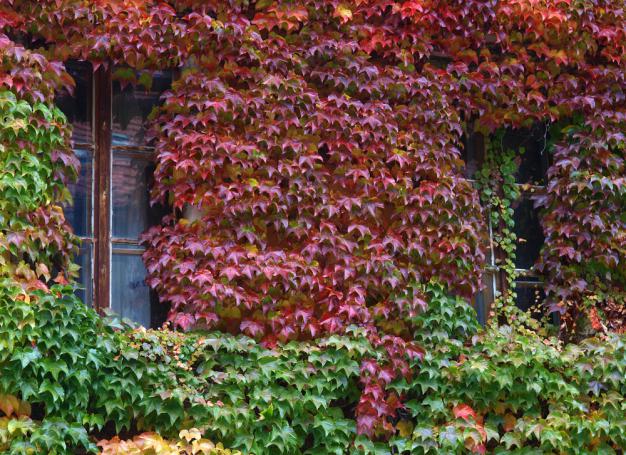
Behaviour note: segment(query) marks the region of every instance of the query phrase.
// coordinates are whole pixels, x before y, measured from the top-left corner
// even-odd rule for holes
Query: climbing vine
[[[565,335],[571,339],[583,337],[591,333],[612,330],[623,331],[626,318],[626,278],[623,267],[626,242],[625,155],[626,145],[623,126],[618,126],[613,117],[619,113],[607,113],[602,129],[598,129],[596,115],[584,120],[580,115],[568,123],[561,122],[553,126],[552,133],[558,140],[555,145],[554,164],[549,172],[549,181],[546,194],[536,197],[538,204],[545,209],[543,223],[546,234],[546,245],[537,267],[546,274],[549,309],[560,314]]]
[[[620,2],[546,1],[532,6],[517,1],[469,2],[347,2],[267,2],[121,1],[103,2],[10,0],[1,8],[0,24],[9,36],[36,48],[49,59],[83,58],[97,65],[116,63],[140,69],[188,66],[155,122],[159,160],[155,199],[171,194],[175,207],[201,206],[203,219],[189,226],[170,219],[150,235],[151,252],[146,256],[152,284],[173,307],[171,321],[184,327],[206,324],[282,339],[310,336],[353,322],[368,324],[382,313],[389,321],[402,319],[399,308],[420,308],[420,298],[413,285],[437,277],[458,293],[468,296],[477,290],[483,259],[479,240],[485,226],[478,214],[476,196],[457,171],[461,116],[477,116],[476,128],[488,135],[500,128],[517,128],[536,121],[552,123],[579,116],[593,137],[563,137],[556,156],[582,153],[580,147],[603,142],[615,159],[588,163],[612,184],[600,183],[598,189],[616,195],[598,210],[609,239],[598,241],[580,238],[573,246],[558,244],[571,236],[561,230],[566,217],[591,224],[581,205],[567,203],[556,192],[566,191],[567,176],[559,177],[564,161],[553,166],[551,194],[537,202],[560,220],[547,217],[543,226],[549,231],[542,268],[545,277],[554,277],[547,296],[550,309],[562,312],[566,331],[593,306],[608,326],[619,328],[623,309],[623,280],[618,267],[624,256],[624,221],[621,216],[623,151],[623,89],[624,20]],[[290,313],[305,302],[293,289],[309,293],[312,286],[329,295],[329,307],[300,327]],[[565,295],[585,269],[585,286],[604,282],[605,289],[585,298],[581,292]],[[213,265],[207,249],[214,242],[232,245],[235,255]],[[609,256],[590,267],[570,249],[591,241],[587,251]],[[344,282],[358,283],[360,266],[379,281],[344,289]],[[462,222],[449,213],[472,214]],[[415,231],[405,228],[406,222],[419,224]],[[315,226],[324,215],[331,224]],[[447,240],[435,240],[445,227]],[[416,203],[420,213],[407,208]],[[219,207],[228,201],[229,212]]]
[[[515,223],[513,217],[513,203],[520,197],[520,192],[516,184],[514,175],[517,168],[515,161],[516,155],[515,151],[508,149],[502,150],[503,131],[499,131],[486,145],[484,163],[477,175],[478,188],[480,192],[481,201],[487,212],[489,228],[491,232],[492,249],[495,256],[495,266],[504,272],[506,286],[503,292],[495,298],[492,307],[491,322],[497,324],[502,316],[509,324],[515,310],[515,293],[513,289],[517,274],[515,264],[515,249],[517,237],[514,231]]]
[[[515,174],[518,169],[517,160],[526,152],[523,148],[519,150],[503,149],[504,130],[500,130],[494,134],[485,147],[485,159],[482,167],[477,173],[477,184],[482,204],[485,208],[490,232],[490,248],[494,258],[495,272],[502,272],[504,279],[503,288],[495,297],[491,306],[490,323],[495,327],[503,323],[518,327],[525,327],[538,330],[539,326],[536,320],[527,312],[520,310],[516,304],[516,280],[519,276],[515,263],[518,238],[515,232],[514,205],[521,195],[520,187],[516,183]]]
[[[74,243],[60,206],[69,200],[64,184],[76,174],[76,159],[70,151],[69,130],[53,103],[55,93],[72,85],[59,60],[84,59],[95,65],[126,65],[136,70],[178,68],[182,70],[152,124],[158,158],[153,200],[170,202],[176,213],[146,235],[148,282],[171,307],[169,323],[181,330],[204,328],[249,335],[269,349],[284,343],[357,332],[385,355],[361,358],[356,430],[380,441],[390,438],[407,404],[395,381],[410,381],[425,351],[415,340],[415,318],[428,307],[424,287],[435,282],[451,294],[468,298],[480,289],[488,229],[480,209],[478,193],[462,175],[461,140],[463,119],[476,118],[475,129],[487,136],[499,130],[543,122],[554,125],[553,161],[546,191],[535,200],[542,209],[546,244],[538,267],[548,282],[547,309],[561,313],[564,338],[575,335],[585,320],[596,331],[624,330],[626,241],[625,178],[626,9],[623,1],[551,0],[341,1],[333,0],[296,1],[8,0],[0,4],[0,84],[4,108],[1,129],[0,245],[2,273],[30,288],[47,289],[55,279],[62,284],[74,274],[69,261]],[[491,204],[508,279],[513,281],[511,216],[511,153],[489,140],[489,175],[503,183],[501,194],[485,194],[490,186],[483,182],[483,198]],[[512,321],[511,291],[502,296],[497,310]],[[201,215],[193,221],[179,215],[191,206]],[[475,418],[464,407],[457,418]],[[468,431],[480,433],[474,419]]]
[[[61,112],[53,103],[55,91],[65,87],[71,90],[72,80],[63,70],[62,65],[49,63],[42,55],[15,44],[6,37],[0,36],[0,267],[0,277],[11,276],[26,287],[43,288],[55,278],[62,281],[72,277],[78,269],[71,263],[76,241],[64,219],[61,205],[70,201],[70,195],[64,184],[77,174],[78,162],[70,147],[69,129]]]

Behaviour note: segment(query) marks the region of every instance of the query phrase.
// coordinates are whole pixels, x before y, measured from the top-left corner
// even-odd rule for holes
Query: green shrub
[[[618,453],[626,444],[625,406],[626,342],[624,336],[590,339],[578,345],[562,346],[558,341],[507,327],[481,331],[469,306],[435,286],[429,287],[429,309],[413,320],[416,340],[425,348],[425,358],[414,361],[409,379],[394,380],[389,387],[406,403],[392,423],[397,433],[389,440],[371,440],[357,435],[354,414],[361,393],[360,368],[363,359],[385,360],[383,353],[373,349],[362,332],[354,328],[349,336],[333,336],[311,342],[294,342],[269,350],[250,338],[220,333],[182,333],[131,328],[105,321],[77,300],[69,287],[55,286],[48,293],[41,291],[26,293],[6,282],[0,288],[0,409],[6,415],[0,419],[0,450],[10,453],[77,453],[96,450],[95,441],[118,434],[129,437],[147,431],[156,431],[165,438],[176,438],[181,429],[198,428],[205,437],[242,452],[259,454],[430,453]]]
[[[8,452],[14,454],[56,454],[75,453],[75,449],[79,447],[93,449],[94,445],[83,426],[75,423],[68,423],[62,419],[46,418],[40,423],[26,417],[14,418],[1,417],[0,422],[0,450],[4,453]]]
[[[214,333],[184,335],[176,332],[137,329],[116,331],[74,297],[68,287],[54,286],[49,294],[39,291],[27,295],[5,282],[0,299],[0,393],[13,394],[30,403],[36,416],[46,424],[56,418],[68,423],[68,431],[79,426],[96,435],[107,431],[132,433],[154,429],[165,435],[174,436],[180,428],[203,425],[214,440],[223,440],[233,447],[257,453],[297,453],[305,444],[318,453],[341,453],[354,437],[355,425],[350,415],[358,399],[359,364],[365,353],[369,357],[378,355],[357,331],[351,337],[330,337],[315,343],[291,343],[274,350],[265,349],[248,337]],[[69,436],[66,431],[53,442],[13,438],[12,451],[29,444],[38,450],[62,453],[59,447],[73,443],[94,451],[94,444]],[[4,432],[4,444],[10,435]]]
[[[602,339],[589,339],[578,345],[563,345],[556,339],[543,338],[532,332],[506,326],[477,333],[474,323],[456,311],[453,316],[448,300],[441,295],[431,300],[429,311],[421,317],[423,329],[415,335],[423,341],[426,354],[413,381],[394,385],[407,394],[410,430],[390,442],[398,451],[415,454],[430,453],[455,453],[466,450],[500,453],[618,453],[626,444],[626,338],[615,335]],[[427,327],[438,328],[428,332]]]

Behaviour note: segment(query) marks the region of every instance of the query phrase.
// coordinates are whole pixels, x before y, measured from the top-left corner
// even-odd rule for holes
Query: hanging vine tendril
[[[492,230],[492,247],[495,253],[495,267],[504,273],[504,287],[497,294],[493,303],[490,324],[497,325],[503,322],[512,325],[531,328],[535,330],[539,328],[538,322],[531,317],[529,313],[523,311],[516,306],[516,280],[519,275],[515,265],[517,236],[515,232],[515,225],[513,204],[522,195],[515,179],[515,174],[518,168],[516,161],[518,153],[524,154],[523,148],[518,151],[506,148],[503,144],[504,130],[499,130],[486,142],[484,164],[477,174],[477,178],[481,201],[488,213],[489,222]]]

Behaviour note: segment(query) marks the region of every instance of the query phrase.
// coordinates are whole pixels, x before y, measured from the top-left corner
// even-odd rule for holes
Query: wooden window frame
[[[100,66],[93,75],[94,137],[95,148],[93,169],[94,175],[93,184],[93,213],[94,247],[92,253],[93,275],[93,296],[92,300],[94,309],[101,314],[110,307],[111,231],[111,153],[112,93],[111,70],[110,65]]]
[[[91,279],[92,291],[91,299],[93,307],[98,313],[103,314],[112,307],[111,296],[111,266],[114,254],[140,255],[143,248],[137,239],[113,236],[113,190],[112,185],[114,156],[129,158],[138,158],[154,161],[155,151],[153,146],[141,145],[131,146],[113,145],[113,89],[112,68],[110,64],[101,66],[92,74],[93,126],[93,178],[92,223],[93,234],[91,263],[92,267]]]
[[[141,181],[130,191],[142,191],[131,203],[132,207],[140,206],[142,211],[150,196],[143,194],[152,179],[149,174],[155,167],[155,146],[146,141],[146,124],[142,128],[141,134],[131,138],[127,135],[135,130],[136,124],[128,126],[126,112],[129,108],[134,110],[131,116],[135,121],[138,114],[144,122],[148,105],[142,103],[137,112],[127,102],[124,84],[120,83],[119,90],[114,80],[115,67],[109,62],[96,68],[85,62],[70,61],[80,80],[81,96],[62,94],[59,100],[61,109],[67,108],[76,127],[72,139],[72,146],[85,166],[81,171],[75,190],[80,202],[80,207],[71,209],[72,224],[80,241],[78,260],[83,268],[79,281],[85,289],[77,292],[84,295],[84,301],[100,314],[114,308],[124,315],[126,305],[131,304],[135,297],[118,302],[117,281],[122,279],[122,285],[126,286],[125,278],[118,274],[115,264],[118,257],[130,255],[140,259],[145,249],[141,241],[141,231],[159,222],[159,218],[172,210],[166,206],[146,206],[147,212],[136,219],[132,216],[126,218],[134,210],[124,202],[128,192],[126,187],[130,182],[125,174],[127,168],[138,169]],[[150,320],[142,319],[141,324],[158,325],[162,315],[155,305],[157,300],[155,293],[149,289]],[[167,88],[161,81],[157,91],[149,94],[148,103],[153,105],[159,92]],[[180,73],[167,69],[169,81],[178,77]],[[128,284],[134,292],[139,275]],[[136,229],[135,220],[141,224],[141,229]],[[145,295],[141,289],[142,303]],[[129,261],[138,265],[135,259]]]

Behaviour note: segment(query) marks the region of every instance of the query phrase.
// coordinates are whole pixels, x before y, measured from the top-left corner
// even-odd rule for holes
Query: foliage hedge
[[[159,453],[184,453],[181,442],[168,443],[150,433],[126,442],[108,438],[116,434],[127,437],[154,430],[164,437],[176,438],[182,428],[246,453],[266,454],[423,453],[619,453],[626,444],[626,338],[615,335],[564,347],[559,341],[509,327],[479,329],[472,309],[460,299],[446,295],[440,286],[432,285],[425,291],[429,299],[428,310],[415,318],[416,337],[427,350],[422,360],[415,360],[407,377],[391,380],[387,386],[405,401],[391,424],[394,433],[389,442],[358,435],[355,414],[367,369],[384,362],[387,350],[373,347],[357,327],[350,336],[329,336],[315,342],[292,342],[269,350],[250,338],[213,332],[183,334],[166,330],[146,330],[102,319],[76,299],[70,287],[57,285],[49,291],[25,292],[5,281],[0,288],[0,410],[0,450],[9,453],[77,453],[96,450],[96,439],[112,454],[154,445]]]

